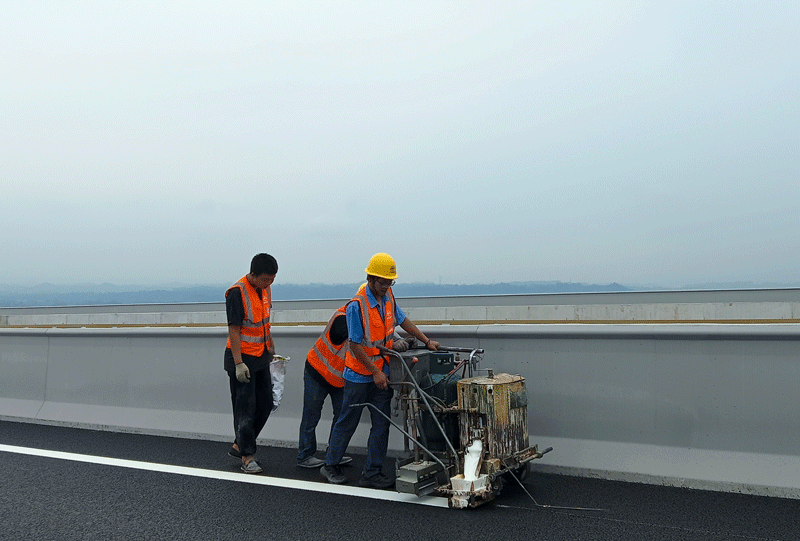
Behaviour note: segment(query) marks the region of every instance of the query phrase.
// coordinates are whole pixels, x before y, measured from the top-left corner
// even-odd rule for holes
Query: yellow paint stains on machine
[[[467,448],[476,437],[484,437],[485,473],[491,473],[502,467],[502,461],[530,447],[527,426],[527,396],[525,380],[522,376],[503,373],[494,376],[491,372],[488,376],[475,377],[460,380],[457,385],[458,399],[458,407],[461,411],[460,434],[461,448]]]

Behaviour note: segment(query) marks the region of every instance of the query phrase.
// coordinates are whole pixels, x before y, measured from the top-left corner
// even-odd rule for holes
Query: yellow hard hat
[[[392,280],[396,279],[397,277],[396,267],[394,259],[388,254],[384,253],[377,253],[371,257],[366,272],[369,275]]]

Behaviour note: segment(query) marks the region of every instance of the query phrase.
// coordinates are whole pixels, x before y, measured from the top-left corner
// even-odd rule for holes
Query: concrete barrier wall
[[[525,376],[529,398],[528,414],[531,442],[556,448],[534,467],[573,474],[800,498],[800,402],[794,398],[800,375],[800,325],[666,324],[612,325],[574,324],[468,325],[422,326],[423,330],[446,345],[485,348],[482,367]],[[4,418],[152,433],[175,434],[229,441],[233,434],[227,378],[221,366],[226,327],[102,328],[0,328],[0,415]],[[285,399],[262,433],[262,442],[295,446],[302,403],[302,372],[305,355],[323,327],[315,325],[274,327],[277,352],[289,356]],[[365,424],[357,433],[352,445],[363,448],[369,430]],[[325,411],[319,431],[322,442],[329,427],[330,411]],[[402,438],[395,432],[389,445],[396,451],[402,448]]]

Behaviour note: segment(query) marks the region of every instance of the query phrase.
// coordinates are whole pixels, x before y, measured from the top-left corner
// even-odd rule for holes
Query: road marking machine
[[[381,348],[390,362],[390,383],[395,390],[401,423],[390,421],[404,436],[404,450],[396,465],[396,492],[447,497],[450,508],[474,508],[494,499],[502,490],[504,478],[511,477],[521,484],[526,475],[529,461],[540,458],[552,449],[539,450],[537,445],[530,446],[527,425],[527,397],[525,379],[521,376],[487,370],[485,375],[474,375],[485,350],[453,347],[441,347],[436,351],[415,348],[403,353]]]

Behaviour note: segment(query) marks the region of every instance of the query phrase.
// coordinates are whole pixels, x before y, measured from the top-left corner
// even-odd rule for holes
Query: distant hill
[[[118,286],[106,284],[81,284],[70,286],[58,286],[51,284],[41,284],[34,287],[26,286],[0,285],[0,307],[73,306],[134,304],[223,302],[225,289],[231,284],[192,286],[173,285],[167,286]],[[615,283],[604,285],[550,281],[546,282],[519,282],[488,284],[458,284],[402,283],[394,287],[395,296],[402,297],[462,296],[518,294],[630,291],[634,289]],[[361,282],[346,284],[276,284],[273,288],[273,300],[305,300],[346,299],[351,297],[360,285]]]
[[[110,305],[224,302],[224,292],[231,284],[205,285],[192,285],[170,284],[151,286],[121,286],[106,283],[63,286],[44,284],[33,286],[0,285],[0,307],[38,307]],[[627,286],[616,283],[606,284],[591,284],[555,281],[530,281],[487,284],[398,283],[393,289],[397,297],[421,297],[573,293],[644,291],[656,291],[667,289],[655,286]],[[277,283],[273,288],[273,300],[305,300],[350,299],[361,283],[344,284],[291,284]],[[799,287],[800,284],[757,284],[750,282],[710,283],[689,285],[669,290],[709,290],[774,289]]]

